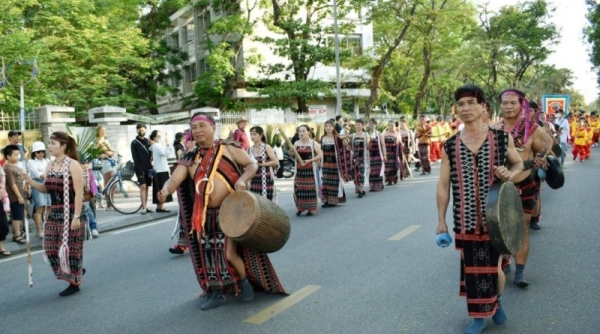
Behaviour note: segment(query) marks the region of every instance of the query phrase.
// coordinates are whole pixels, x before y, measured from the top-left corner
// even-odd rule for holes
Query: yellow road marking
[[[315,285],[308,285],[290,295],[282,300],[272,305],[250,317],[244,320],[243,322],[252,324],[259,325],[267,321],[278,314],[284,311],[295,304],[307,297],[321,288],[321,286]]]
[[[414,232],[420,228],[420,225],[411,225],[392,237],[387,240],[392,241],[398,241],[402,239],[410,234]]]

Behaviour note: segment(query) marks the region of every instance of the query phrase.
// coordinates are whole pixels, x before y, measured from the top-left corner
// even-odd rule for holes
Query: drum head
[[[514,254],[520,249],[525,227],[523,208],[518,190],[512,182],[499,182],[492,185],[488,192],[486,207],[486,220],[492,244],[497,251],[502,254]]]
[[[546,181],[549,186],[553,189],[557,189],[561,188],[564,184],[564,175],[562,167],[559,160],[557,158],[550,156],[547,157],[548,167],[546,172],[547,176]]]
[[[232,238],[239,238],[251,233],[255,226],[255,222],[260,221],[260,206],[258,201],[252,193],[248,191],[238,191],[228,195],[222,203],[219,212],[219,222],[221,229],[226,236]]]

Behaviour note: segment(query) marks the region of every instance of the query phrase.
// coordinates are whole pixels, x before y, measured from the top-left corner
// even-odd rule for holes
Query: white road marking
[[[166,222],[171,221],[173,221],[177,218],[173,217],[168,217],[170,218],[165,218],[159,221],[151,223],[143,223],[143,225],[134,227],[132,228],[124,229],[112,232],[107,233],[109,234],[114,234],[114,235],[128,232],[136,230],[145,228]]]
[[[0,263],[2,263],[19,259],[27,257],[27,253],[25,252],[17,255],[14,255],[9,258],[4,259],[0,260]],[[38,251],[31,252],[31,254],[32,256],[43,252],[43,250],[36,250]]]

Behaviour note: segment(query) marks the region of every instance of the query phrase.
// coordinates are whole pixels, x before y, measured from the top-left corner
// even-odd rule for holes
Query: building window
[[[189,67],[189,74],[190,82],[195,82],[197,78],[196,64],[191,64]]]
[[[170,45],[174,48],[179,48],[179,38],[178,34],[172,34],[170,37]]]
[[[210,65],[207,59],[205,58],[201,58],[203,59],[200,59],[198,63],[199,63],[199,70],[201,74],[209,71],[210,69]]]
[[[199,17],[201,24],[201,28],[205,29],[205,31],[209,27],[211,19],[210,11],[209,10],[205,10],[204,12],[199,15]]]
[[[352,35],[346,36],[342,35],[338,35],[339,40],[339,44],[340,50],[348,50],[353,55],[362,55],[362,35]],[[326,40],[326,47],[333,49],[335,44],[334,36],[328,36]]]
[[[194,28],[194,24],[192,23],[190,23],[186,25],[186,41],[188,42],[192,42],[194,39],[195,33]]]

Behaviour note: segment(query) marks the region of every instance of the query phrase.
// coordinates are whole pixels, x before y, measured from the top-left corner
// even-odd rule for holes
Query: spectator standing
[[[22,172],[20,167],[19,169],[19,159],[20,151],[18,146],[10,144],[3,149],[3,154],[6,160],[4,171],[6,175],[6,188],[10,204],[11,217],[13,229],[13,236],[12,241],[22,244],[26,242],[24,237],[21,232],[21,225],[24,218],[24,210],[25,200],[27,197],[24,185],[21,178]]]
[[[44,183],[46,176],[47,169],[49,161],[46,157],[46,149],[44,143],[39,141],[33,143],[32,147],[33,157],[27,163],[27,170],[33,181],[42,184]],[[34,213],[33,215],[37,231],[37,236],[43,239],[43,221],[46,221],[49,213],[51,200],[48,194],[42,193],[34,188],[32,190],[32,197],[34,208]]]
[[[155,174],[153,178],[153,203],[157,205],[156,212],[167,213],[171,211],[164,209],[164,203],[169,202],[173,200],[171,195],[167,196],[164,202],[158,202],[158,193],[169,178],[169,168],[167,158],[171,150],[168,141],[166,134],[164,136],[164,144],[163,141],[163,136],[162,132],[158,130],[154,130],[150,135],[150,144],[151,142],[150,150],[152,154],[154,168]]]
[[[0,255],[6,257],[12,255],[11,253],[7,251],[4,247],[4,243],[9,232],[7,214],[9,211],[9,206],[8,199],[5,186],[5,173],[3,169],[4,168],[0,168],[0,197],[1,201],[0,206],[0,223]]]
[[[567,144],[570,139],[570,127],[569,123],[563,116],[563,110],[561,109],[555,112],[555,118],[556,130],[557,130],[560,142],[560,146],[562,151],[560,159],[561,165],[564,165],[564,161],[566,156],[567,150]]]
[[[152,165],[152,156],[150,150],[151,143],[149,139],[145,138],[146,132],[146,126],[143,124],[138,124],[136,128],[138,135],[131,143],[131,152],[135,167],[135,173],[139,183],[140,183],[140,194],[142,207],[141,214],[152,213],[152,211],[147,208],[148,188],[152,185],[153,174]]]
[[[24,162],[29,152],[20,141],[21,141],[22,136],[22,132],[17,130],[12,130],[8,132],[9,145],[14,145],[18,146],[20,154],[19,159],[19,164],[21,168],[24,168]]]
[[[250,148],[250,143],[247,136],[245,130],[246,125],[247,127],[247,120],[245,117],[241,117],[236,123],[237,124],[237,128],[234,133],[233,136],[233,140],[239,142],[240,142],[242,148],[246,151]]]
[[[100,172],[102,175],[103,180],[103,184],[106,185],[113,175],[115,174],[116,160],[114,159],[116,152],[112,147],[106,138],[106,128],[99,126],[96,130],[96,135],[97,139],[96,143],[96,147],[102,152],[98,158],[100,159],[102,168]],[[106,210],[112,210],[113,208],[108,204]]]

